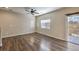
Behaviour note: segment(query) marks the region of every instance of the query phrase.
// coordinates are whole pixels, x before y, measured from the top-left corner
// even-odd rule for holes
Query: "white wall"
[[[66,38],[67,32],[67,16],[65,14],[77,12],[79,12],[79,8],[75,7],[71,8],[64,8],[60,10],[59,10],[46,14],[36,17],[36,22],[37,22],[36,26],[37,24],[36,28],[36,32],[40,33],[53,37],[63,40],[67,40],[67,36]],[[41,29],[41,27],[40,20],[45,19],[47,18],[50,18],[51,20],[51,29],[49,30]]]
[[[1,11],[0,9],[0,21],[2,33],[2,37],[4,37],[2,38],[7,37],[19,35],[31,33],[35,32],[35,17],[33,15],[29,14],[26,13],[24,9],[25,8],[19,7],[15,7],[17,8],[8,8],[11,9],[16,12],[6,11],[7,10]]]

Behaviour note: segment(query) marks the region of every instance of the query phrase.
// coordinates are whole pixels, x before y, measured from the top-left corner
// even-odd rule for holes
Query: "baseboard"
[[[27,32],[29,33],[24,33],[13,35],[2,36],[2,38],[12,37],[21,35],[30,34],[35,33],[33,32]]]
[[[36,32],[34,33],[38,33],[49,37],[57,39],[64,41],[67,41],[60,38],[56,37],[55,37],[45,34],[38,32]]]
[[[64,40],[54,37],[47,35],[37,32],[34,32],[45,36],[46,36],[57,39],[67,42],[77,45],[79,45],[79,44],[75,43],[65,40]]]

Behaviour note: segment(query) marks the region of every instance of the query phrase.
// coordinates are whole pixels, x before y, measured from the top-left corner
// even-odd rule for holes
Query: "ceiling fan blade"
[[[34,9],[32,9],[30,10],[35,12],[37,10]]]
[[[36,14],[40,14],[38,12],[34,12]]]
[[[30,12],[29,10],[25,10],[25,11]]]
[[[33,15],[35,14],[33,13],[29,13]]]
[[[37,10],[32,10],[35,12]]]

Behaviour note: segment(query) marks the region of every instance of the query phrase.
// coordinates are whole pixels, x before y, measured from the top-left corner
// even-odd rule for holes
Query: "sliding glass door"
[[[68,32],[69,32],[68,34],[69,38],[68,36],[68,41],[76,44],[79,44],[79,14],[74,14],[76,15],[72,15],[68,16]]]

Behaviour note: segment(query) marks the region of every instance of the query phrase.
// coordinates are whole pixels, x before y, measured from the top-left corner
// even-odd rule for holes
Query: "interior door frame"
[[[68,20],[68,16],[66,16],[65,23],[65,38],[67,42],[69,38],[69,27],[68,29],[69,25]]]

